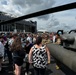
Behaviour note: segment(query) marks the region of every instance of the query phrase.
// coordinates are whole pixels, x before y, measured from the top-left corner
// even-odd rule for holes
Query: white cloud
[[[63,0],[0,0],[0,10],[14,15],[19,16],[25,15],[35,12],[49,8],[65,4],[73,2],[76,2],[76,0],[65,0],[67,1]],[[54,16],[53,18],[50,14],[48,15],[41,16],[34,18],[30,18],[35,21],[36,20],[38,24],[37,29],[44,28],[42,29],[55,30],[60,29],[64,29],[68,28],[66,29],[70,28],[68,29],[75,28],[76,26],[74,24],[76,24],[76,18],[75,20],[76,15],[75,17],[76,13],[76,10],[67,10],[69,11],[64,11],[55,13],[53,14]],[[72,24],[73,25],[75,26],[73,28]],[[54,21],[51,20],[54,19]],[[49,27],[50,24],[51,27]],[[3,1],[3,5],[2,3]]]
[[[23,14],[28,14],[42,10],[52,7],[55,3],[55,1],[53,0],[48,0],[46,3],[46,0],[12,0],[12,4],[20,6],[22,8],[21,12],[23,12]],[[44,19],[47,20],[49,17],[49,15],[46,15],[44,16],[37,17],[40,19]]]

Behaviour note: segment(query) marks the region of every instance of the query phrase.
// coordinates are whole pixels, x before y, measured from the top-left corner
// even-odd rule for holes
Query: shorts
[[[18,64],[16,65],[21,66],[23,65],[23,59],[18,57],[14,57],[13,60],[14,64]]]

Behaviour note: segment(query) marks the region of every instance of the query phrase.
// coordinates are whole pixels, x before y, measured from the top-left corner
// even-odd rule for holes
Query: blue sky
[[[19,16],[26,15],[30,13],[36,12],[42,10],[58,6],[74,2],[76,2],[76,0],[0,0],[0,10],[9,14],[11,14],[17,17]],[[72,29],[76,29],[76,9],[70,9],[72,10],[68,10],[55,13],[51,14],[38,17],[27,19],[30,20],[37,21],[37,28],[38,30],[42,29],[51,31],[55,31],[59,29],[63,29],[67,31]]]

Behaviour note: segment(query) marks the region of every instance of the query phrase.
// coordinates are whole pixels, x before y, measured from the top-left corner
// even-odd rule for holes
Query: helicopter
[[[60,36],[61,38],[62,45],[64,48],[71,49],[75,50],[76,48],[76,29],[72,30],[71,29],[68,33],[64,33],[63,30],[58,30],[57,33],[60,33],[61,32]]]

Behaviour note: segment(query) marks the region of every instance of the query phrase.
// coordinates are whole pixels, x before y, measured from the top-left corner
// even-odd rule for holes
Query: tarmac
[[[61,66],[59,70],[57,70],[55,66],[56,66],[56,63],[53,57],[52,56],[51,62],[47,67],[45,74],[46,75],[76,75],[76,73],[66,67],[65,65],[61,64]],[[3,68],[1,72],[0,71],[0,75],[16,75],[14,74],[13,65],[9,65],[8,62],[8,61],[7,59],[2,65]],[[25,75],[26,69],[26,64],[25,61],[22,67],[21,75]],[[30,70],[28,70],[32,73],[29,75],[34,75],[33,72],[33,67],[34,66],[30,65]]]

